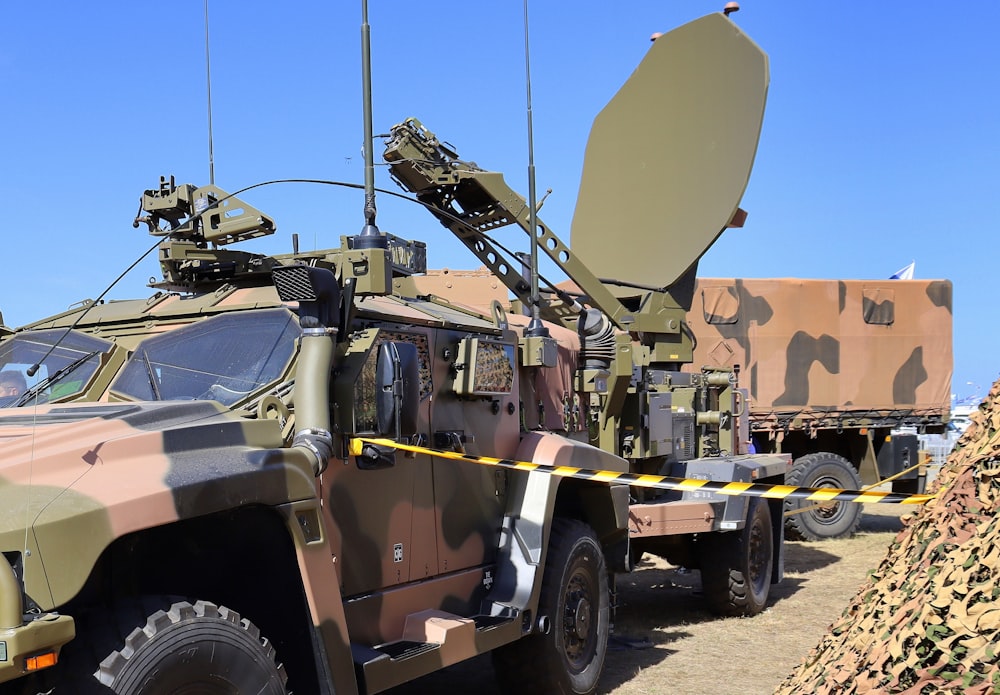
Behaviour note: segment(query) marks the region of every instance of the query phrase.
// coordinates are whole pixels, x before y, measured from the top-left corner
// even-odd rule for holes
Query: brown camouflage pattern
[[[178,595],[232,605],[274,643],[296,692],[376,692],[542,630],[537,621],[551,525],[557,513],[599,540],[602,557],[590,560],[593,574],[628,569],[628,487],[455,462],[432,454],[352,456],[346,442],[380,426],[372,404],[410,378],[379,384],[374,366],[382,343],[407,343],[398,352],[418,355],[419,397],[412,440],[461,452],[585,469],[628,471],[630,464],[611,443],[622,420],[618,411],[597,424],[600,393],[594,380],[576,379],[581,341],[550,313],[549,338],[520,338],[526,319],[492,308],[479,312],[424,292],[397,262],[420,253],[365,245],[265,258],[214,246],[272,233],[275,223],[251,206],[229,216],[210,209],[238,206],[214,186],[196,188],[161,179],[160,188],[144,192],[142,207],[151,234],[169,237],[159,248],[163,280],[149,299],[82,306],[17,330],[70,327],[111,341],[113,346],[86,388],[58,403],[0,409],[0,618],[11,633],[29,634],[22,613],[56,611],[85,625],[87,613],[139,614],[135,628],[145,625],[139,598]],[[621,136],[611,112],[652,115],[642,101],[669,115],[691,100],[663,90],[725,80],[734,87],[716,91],[712,117],[730,127],[704,126],[692,108],[680,108],[690,138],[725,143],[710,160],[727,192],[701,191],[695,217],[688,217],[673,260],[688,268],[730,219],[746,184],[758,138],[768,77],[766,56],[721,13],[683,26],[675,39],[658,41],[645,68],[634,73],[588,149]],[[158,399],[157,374],[141,346],[220,315],[288,314],[270,282],[294,276],[306,264],[335,286],[291,291],[304,332],[280,374],[244,393],[227,387],[170,401],[142,402],[115,383],[132,365]],[[650,351],[619,332],[609,403],[622,408],[634,370],[649,367]],[[663,311],[633,315],[618,300],[615,320],[652,333],[669,328],[655,362],[677,348],[676,307],[662,297]],[[459,345],[482,345],[484,387],[459,388]],[[553,609],[566,611],[553,629],[590,628],[583,603],[570,612],[567,595]],[[14,659],[0,665],[0,682],[17,678],[29,648],[15,639]],[[65,631],[30,649],[58,648],[71,636]],[[222,220],[217,228],[191,213],[213,195],[204,218]],[[67,650],[88,648],[96,631],[83,633]],[[44,691],[51,682],[43,674],[24,687]],[[676,391],[688,412],[694,386]],[[718,50],[717,61],[688,60],[708,50]],[[196,364],[176,381],[209,373]],[[338,310],[333,288],[353,299]],[[692,164],[684,151],[673,165],[687,171]],[[682,76],[697,62],[702,67],[695,82]],[[545,235],[545,248],[557,252],[562,242]],[[296,265],[293,275],[270,271],[281,264]],[[613,172],[609,175],[626,191],[638,190]],[[499,262],[493,271],[511,275],[512,266]],[[661,187],[654,177],[644,176],[647,189]],[[661,220],[660,210],[634,210]]]
[[[775,692],[781,695],[791,695],[805,692],[844,695],[881,692],[914,695],[936,693],[988,695],[1000,691],[1000,608],[996,607],[1000,591],[1000,476],[1000,382],[996,382],[931,487],[939,496],[907,519],[884,559],[816,648]]]
[[[817,428],[849,426],[886,416],[938,423],[948,417],[952,371],[952,286],[947,280],[816,280],[787,279],[698,279],[688,323],[697,339],[692,370],[703,366],[740,368],[740,385],[749,391],[751,424],[754,429]]]
[[[17,548],[22,544],[24,519],[31,519],[35,549],[25,564],[26,590],[46,611],[66,603],[80,590],[97,558],[112,540],[138,530],[229,508],[237,498],[250,503],[277,504],[312,496],[312,476],[292,465],[263,467],[261,456],[248,456],[243,446],[258,449],[281,446],[281,434],[275,421],[248,421],[234,416],[213,401],[184,404],[41,406],[34,412],[0,410],[0,442],[4,443],[0,482],[7,525],[0,536],[0,548]],[[209,494],[214,486],[226,494]],[[212,468],[204,466],[204,459],[212,460]]]
[[[513,491],[523,487],[526,476],[424,456],[398,457],[392,469],[360,470],[351,460],[336,461],[315,481],[305,458],[287,447],[287,426],[277,420],[257,417],[259,411],[233,411],[210,401],[144,404],[125,402],[110,387],[89,401],[0,410],[0,499],[3,510],[0,549],[27,549],[24,571],[26,593],[45,611],[72,605],[102,555],[118,538],[251,504],[282,509],[295,542],[302,582],[313,623],[328,646],[327,659],[339,692],[357,689],[346,643],[377,645],[397,641],[421,627],[411,617],[416,606],[435,611],[428,624],[477,613],[500,574],[495,569],[502,546],[498,535]],[[517,370],[506,394],[477,399],[448,398],[451,364],[444,354],[470,332],[517,346],[517,337],[484,316],[423,300],[376,297],[361,301],[355,328],[356,340],[344,346],[340,375],[332,389],[354,402],[378,344],[388,339],[417,343],[421,362],[420,430],[431,442],[436,433],[456,433],[468,453],[514,458],[522,447],[520,401],[541,403],[528,416],[536,427],[542,419],[556,430],[566,430],[571,381],[548,370],[530,370],[523,395]],[[75,327],[132,348],[148,338],[225,311],[247,311],[280,305],[273,288],[256,287],[188,298],[181,312],[175,295],[97,306]],[[371,683],[393,684],[474,654],[465,630],[455,630],[449,648],[415,672],[371,673]],[[572,374],[578,347],[575,333],[552,325],[560,340],[559,373]],[[315,539],[302,538],[301,519],[291,509],[311,509],[323,522]],[[71,312],[22,329],[67,326],[78,317]],[[498,644],[521,634],[517,623],[493,635]],[[569,451],[551,455],[580,466],[595,465]],[[24,544],[25,519],[32,519],[32,530]],[[346,431],[355,431],[354,422],[343,421]],[[115,375],[102,374],[104,384]]]
[[[880,280],[725,279],[697,278],[693,305],[686,317],[695,339],[694,361],[684,369],[695,372],[703,367],[739,369],[740,385],[749,391],[751,425],[758,433],[785,429],[858,427],[889,419],[899,424],[940,424],[948,419],[952,370],[952,285],[948,280]],[[510,310],[510,299],[485,268],[468,271],[432,271],[417,281],[419,289],[486,312],[494,299]],[[560,283],[562,289],[577,290],[572,282]]]

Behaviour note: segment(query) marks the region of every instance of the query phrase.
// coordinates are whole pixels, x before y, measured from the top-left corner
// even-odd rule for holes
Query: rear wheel
[[[852,502],[816,502],[799,499],[786,499],[784,504],[787,537],[794,540],[818,540],[851,536],[857,529],[862,511],[860,504]],[[785,485],[814,488],[834,488],[852,490],[860,490],[861,482],[853,466],[847,459],[830,452],[817,452],[797,458],[786,476]]]
[[[700,534],[698,540],[703,593],[710,609],[720,615],[749,616],[758,614],[765,608],[769,594],[774,548],[770,510],[766,500],[757,497],[748,499],[747,521],[742,531]]]
[[[115,625],[97,622],[88,625],[88,633],[82,637],[92,644],[100,663],[92,673],[79,673],[80,687],[73,692],[101,692],[122,695],[175,695],[179,693],[198,693],[202,695],[237,695],[244,692],[265,695],[286,695],[286,676],[283,666],[276,662],[275,650],[254,624],[228,608],[204,601],[163,601],[163,608],[149,611],[143,621],[139,610],[148,611],[152,601],[146,600],[141,610],[138,604],[121,605],[115,613]]]
[[[535,634],[494,651],[493,658],[498,680],[505,691],[522,695],[584,695],[595,692],[606,655],[609,626],[609,602],[608,579],[602,549],[592,529],[581,521],[557,518],[553,521],[539,604],[539,615],[549,618],[548,634]]]

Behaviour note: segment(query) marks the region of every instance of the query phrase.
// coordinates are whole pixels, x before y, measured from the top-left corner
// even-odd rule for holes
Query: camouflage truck
[[[945,280],[698,279],[688,323],[697,338],[693,366],[738,370],[741,386],[747,388],[748,442],[757,452],[786,452],[794,457],[788,483],[802,486],[856,489],[891,479],[893,491],[923,492],[926,476],[919,463],[916,433],[941,433],[948,421],[952,370],[952,285]],[[831,502],[818,505],[791,499],[785,502],[789,535],[812,540],[851,535],[860,521],[861,505],[849,502]]]
[[[413,119],[394,127],[384,154],[394,176],[535,312],[532,317],[478,312],[418,290],[427,247],[380,231],[374,224],[374,197],[366,195],[365,228],[333,249],[270,256],[234,249],[233,245],[275,232],[271,217],[216,187],[162,182],[143,194],[141,223],[157,238],[162,277],[147,299],[84,302],[0,339],[0,373],[22,379],[0,401],[0,693],[375,693],[488,651],[505,692],[592,693],[603,666],[610,631],[614,577],[647,550],[701,571],[707,605],[724,614],[750,615],[762,610],[782,571],[780,501],[718,494],[705,481],[782,483],[788,457],[734,455],[738,434],[733,375],[725,369],[683,373],[693,345],[681,325],[697,260],[738,212],[759,136],[767,83],[767,57],[720,13],[685,25],[658,41],[594,126],[573,234],[598,271],[641,279],[602,264],[603,204],[628,210],[637,231],[656,227],[678,243],[655,289],[601,279],[540,222],[537,240],[587,295],[535,295],[487,233],[511,223],[529,231],[527,204],[496,175],[463,162]],[[646,161],[678,171],[674,221],[665,224],[663,196],[649,196],[651,181],[634,179]],[[623,151],[623,132],[675,133],[682,143]],[[687,490],[637,486],[658,473],[693,479]],[[686,188],[691,181],[713,181],[712,193]]]

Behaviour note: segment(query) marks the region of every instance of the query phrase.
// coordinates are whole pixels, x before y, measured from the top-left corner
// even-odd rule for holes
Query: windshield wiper
[[[146,371],[148,377],[149,383],[155,398],[159,402],[162,398],[157,383],[154,371],[148,358],[148,354],[145,350],[141,350],[141,355]]]
[[[60,380],[97,355],[101,354],[103,350],[94,350],[80,357],[57,370],[28,389],[9,407],[19,407],[28,403],[42,391]]]

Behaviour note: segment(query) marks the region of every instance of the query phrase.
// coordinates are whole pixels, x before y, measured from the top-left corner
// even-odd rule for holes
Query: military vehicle
[[[927,470],[920,467],[918,433],[941,434],[948,423],[952,369],[952,285],[946,280],[861,280],[719,279],[699,278],[687,322],[698,339],[692,366],[739,370],[741,386],[748,390],[749,440],[756,452],[786,452],[794,457],[787,481],[792,485],[854,489],[887,481],[896,492],[923,493]],[[832,501],[818,504],[790,498],[785,503],[788,536],[813,540],[851,535],[858,526],[862,507],[857,503]]]
[[[374,693],[490,651],[504,690],[541,693],[593,693],[603,666],[611,624],[613,579],[645,551],[701,571],[706,603],[721,614],[751,615],[761,610],[782,571],[780,500],[718,494],[704,481],[781,483],[789,460],[781,454],[737,455],[742,434],[733,374],[727,370],[681,371],[692,359],[692,340],[684,325],[698,259],[739,213],[759,134],[768,79],[766,56],[725,16],[719,13],[694,21],[660,39],[594,124],[570,249],[533,216],[535,211],[496,174],[467,163],[412,118],[393,128],[384,153],[393,177],[426,206],[528,307],[530,316],[471,310],[418,290],[427,247],[378,230],[366,164],[365,227],[333,249],[265,256],[231,246],[275,231],[273,218],[215,186],[177,185],[168,177],[142,195],[142,223],[156,237],[163,277],[148,299],[85,303],[17,330],[0,341],[0,374],[18,374],[24,382],[0,407],[0,693]],[[535,292],[493,234],[514,222],[574,280],[581,294]],[[660,258],[634,260],[604,251],[606,229],[655,233],[671,246]],[[639,130],[675,135],[633,152],[620,145]],[[690,480],[684,490],[643,486],[663,474]]]

